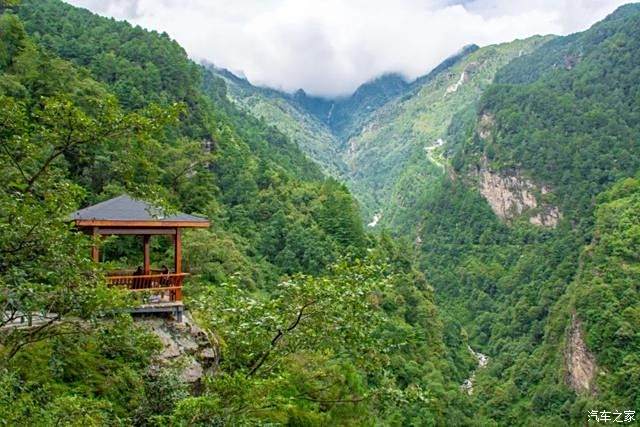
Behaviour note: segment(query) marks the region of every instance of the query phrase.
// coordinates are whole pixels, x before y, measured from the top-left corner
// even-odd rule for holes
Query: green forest
[[[334,426],[532,426],[587,425],[589,411],[640,411],[640,38],[640,5],[625,5],[586,31],[568,36],[536,37],[488,47],[470,46],[412,83],[390,73],[362,86],[350,98],[331,100],[261,88],[213,66],[194,62],[171,36],[98,15],[56,0],[0,0],[0,323],[0,426]],[[184,261],[191,275],[184,285],[184,305],[216,362],[193,382],[183,380],[192,357],[184,354],[166,361],[166,337],[128,312],[139,303],[130,292],[107,285],[107,271],[141,264],[140,244],[136,239],[110,238],[100,242],[75,230],[69,214],[124,193],[171,211],[207,217],[210,228],[184,232]],[[152,245],[157,266],[173,258],[171,243],[157,238]],[[93,244],[100,244],[105,262],[94,263],[89,255]],[[508,194],[507,210],[496,209],[495,194]],[[374,212],[383,214],[380,226],[366,226]],[[324,120],[328,109],[335,109],[334,122]]]

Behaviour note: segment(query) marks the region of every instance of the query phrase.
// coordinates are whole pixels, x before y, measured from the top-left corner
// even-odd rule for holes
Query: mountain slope
[[[19,10],[33,39],[29,40],[16,16],[5,14],[0,20],[1,180],[0,293],[30,311],[49,306],[51,298],[88,322],[35,343],[29,341],[6,366],[7,334],[0,334],[0,418],[16,425],[103,422],[178,424],[187,419],[199,424],[398,425],[584,425],[590,411],[635,410],[640,403],[638,285],[640,129],[640,5],[627,5],[585,32],[551,39],[537,38],[468,51],[409,86],[390,75],[363,88],[349,118],[333,130],[329,113],[339,102],[254,88],[230,75],[221,77],[190,62],[183,50],[168,37],[103,18],[53,0],[26,0]],[[95,312],[111,312],[114,296],[99,285],[99,272],[83,256],[91,242],[69,231],[65,211],[125,190],[160,198],[184,210],[203,213],[215,221],[212,229],[184,240],[197,277],[188,291],[188,303],[202,322],[214,329],[222,352],[219,368],[202,385],[201,396],[192,396],[169,371],[157,377],[149,366],[158,344],[120,318],[91,330]],[[412,243],[402,246],[383,233],[378,239],[365,234],[354,200],[344,186],[324,176],[282,132],[236,107],[254,96],[256,106],[302,133],[311,148],[315,125],[338,143],[336,151],[354,166],[347,179],[373,213],[383,205],[383,219]],[[136,243],[109,246],[122,262],[135,262]],[[489,363],[472,375],[474,353],[467,351],[467,336],[472,347],[489,356]],[[460,390],[465,378],[473,379],[472,395]],[[319,143],[317,156],[330,158]],[[70,122],[82,132],[67,132]]]
[[[323,168],[325,172],[332,176],[341,176],[346,169],[339,154],[340,144],[327,125],[319,119],[305,110],[289,95],[272,89],[256,87],[250,84],[247,80],[240,78],[225,70],[218,69],[211,65],[207,65],[208,69],[218,77],[225,81],[229,98],[243,109],[255,117],[263,119],[267,123],[272,124],[285,134],[295,143],[313,160]]]
[[[323,116],[317,117],[327,124],[338,139],[344,141],[362,125],[362,121],[372,112],[390,100],[395,98],[410,89],[411,85],[399,74],[389,73],[378,77],[359,86],[352,95],[327,102],[328,110]],[[314,103],[321,102],[317,97],[309,97],[298,93],[295,100],[304,107]]]
[[[250,425],[273,424],[308,425],[435,424],[443,413],[460,424],[468,423],[472,415],[458,386],[472,365],[459,324],[439,317],[432,289],[414,267],[411,250],[386,237],[366,236],[356,203],[344,185],[323,176],[289,139],[275,128],[238,110],[227,98],[225,82],[190,61],[183,50],[169,37],[97,16],[55,0],[26,0],[16,9],[23,21],[9,11],[0,15],[0,209],[0,308],[0,420],[11,425],[181,425],[186,418],[193,425]],[[150,332],[143,322],[133,322],[124,310],[146,299],[104,286],[104,270],[140,264],[139,240],[110,238],[98,242],[69,228],[68,213],[75,208],[125,192],[185,211],[203,214],[212,219],[212,228],[184,234],[185,266],[193,273],[185,287],[185,304],[200,324],[212,330],[198,334],[209,354],[191,354],[174,365],[166,361],[167,334]],[[169,239],[154,236],[154,265],[169,264],[173,253]],[[32,317],[50,316],[52,323],[7,325],[5,316]],[[91,243],[101,244],[111,263],[97,265],[88,258]],[[213,372],[197,373],[192,356],[213,361]],[[204,380],[190,388],[181,375],[185,367]]]
[[[301,89],[291,95],[274,89],[258,87],[226,70],[208,64],[210,71],[227,82],[229,98],[254,116],[273,124],[290,137],[311,158],[317,162],[329,173],[334,176],[342,176],[347,172],[347,167],[343,160],[343,153],[347,137],[361,128],[365,120],[376,110],[387,102],[407,92],[415,86],[406,82],[404,78],[397,74],[386,74],[362,85],[350,96],[337,99],[327,99],[308,95]]]
[[[640,131],[638,113],[640,59],[636,54],[640,48],[640,44],[634,34],[639,24],[638,5],[629,5],[621,8],[587,31],[547,43],[534,53],[513,61],[496,76],[497,83],[485,93],[479,107],[479,114],[475,119],[473,136],[462,140],[455,163],[460,172],[481,170],[480,185],[484,185],[483,174],[497,176],[517,175],[532,179],[543,194],[536,194],[538,211],[546,205],[552,205],[562,213],[576,220],[592,209],[594,195],[622,178],[633,175],[639,166],[637,136]]]
[[[637,182],[632,179],[640,167],[640,111],[637,107],[640,65],[637,32],[640,22],[640,5],[626,5],[587,31],[549,41],[530,54],[515,59],[497,73],[496,82],[486,89],[475,113],[458,116],[449,131],[447,151],[454,169],[432,188],[418,206],[423,214],[419,239],[423,254],[423,267],[430,282],[435,286],[441,307],[455,314],[465,326],[473,343],[492,360],[487,369],[479,373],[474,394],[481,411],[501,424],[578,425],[585,422],[588,410],[607,407],[636,407],[640,394],[637,385],[622,385],[623,379],[635,376],[639,365],[636,357],[638,325],[632,306],[637,297],[637,261],[621,248],[632,246],[640,220],[634,212]]]
[[[382,221],[396,232],[416,238],[423,272],[434,286],[440,307],[463,324],[473,346],[489,356],[488,368],[479,371],[470,404],[477,405],[479,420],[500,425],[582,425],[588,409],[637,407],[640,392],[634,381],[623,385],[624,379],[638,376],[637,343],[638,323],[632,305],[637,298],[636,259],[621,248],[633,246],[639,219],[635,214],[635,181],[623,181],[607,192],[614,183],[636,174],[640,166],[639,58],[637,31],[640,26],[640,6],[626,5],[587,31],[564,37],[540,37],[479,49],[438,70],[412,87],[405,88],[360,118],[348,133],[336,134],[348,171],[344,177],[369,216],[382,210]],[[306,107],[308,114],[325,121],[332,103],[312,98]],[[607,308],[598,308],[596,301],[607,301]]]
[[[453,61],[449,61],[426,76],[417,80],[412,91],[404,96],[389,102],[369,117],[361,131],[349,138],[345,157],[350,169],[348,178],[354,193],[362,199],[368,213],[383,211],[383,222],[394,227],[409,227],[417,221],[410,216],[413,210],[412,202],[420,198],[422,189],[428,186],[428,180],[443,173],[442,160],[438,159],[440,151],[438,147],[446,142],[446,134],[455,114],[462,110],[473,108],[485,88],[490,85],[497,70],[514,58],[533,50],[545,40],[542,36],[529,39],[476,49],[467,49]]]
[[[332,218],[331,233],[343,233],[356,239],[345,245],[363,249],[365,238],[355,203],[344,187],[334,182],[327,182],[318,166],[307,158],[286,136],[273,127],[239,110],[227,99],[225,83],[188,59],[185,50],[165,34],[150,32],[123,22],[106,19],[55,0],[37,1],[26,0],[17,9],[27,31],[46,50],[59,55],[85,69],[114,93],[125,110],[130,111],[145,108],[182,106],[181,119],[168,128],[156,152],[150,152],[146,167],[153,171],[132,176],[115,184],[106,172],[99,180],[96,176],[102,170],[118,170],[106,160],[93,166],[90,158],[75,166],[75,172],[88,190],[87,203],[102,199],[115,192],[141,185],[156,185],[160,194],[185,210],[206,213],[218,226],[215,236],[208,237],[212,242],[217,239],[233,242],[228,251],[217,253],[207,272],[213,280],[219,281],[238,271],[243,271],[248,284],[263,286],[273,282],[284,272],[309,271],[319,272],[336,257],[342,244],[325,234],[329,226],[319,210],[303,208],[302,196],[317,200],[329,198],[351,212],[336,221]],[[284,244],[268,247],[274,227],[279,227],[283,216],[289,219],[289,226],[280,231]],[[352,231],[342,229],[341,219],[351,222]]]
[[[442,63],[430,73],[409,83],[397,74],[387,74],[362,85],[351,96],[335,100],[308,96],[302,90],[290,95],[269,88],[259,88],[225,70],[214,71],[229,83],[229,96],[246,110],[257,117],[263,117],[288,135],[312,158],[324,166],[325,170],[345,181],[362,205],[365,216],[371,218],[375,212],[382,212],[382,223],[403,231],[412,230],[418,221],[413,215],[412,201],[420,198],[420,190],[428,185],[427,180],[443,174],[438,145],[442,144],[455,113],[461,110],[472,108],[482,92],[491,82],[496,71],[516,56],[529,52],[546,40],[540,36],[529,39],[480,49],[474,45],[468,46]]]
[[[410,98],[416,94],[424,84],[428,83],[431,79],[476,50],[477,46],[472,45],[466,47],[456,54],[446,60],[429,74],[408,83],[398,74],[388,74],[363,84],[350,96],[333,100],[309,96],[301,90],[291,95],[272,89],[255,87],[245,79],[236,76],[229,71],[209,66],[213,73],[227,82],[229,98],[256,117],[260,117],[272,123],[299,145],[309,156],[320,164],[325,171],[348,182],[350,186],[355,189],[358,199],[365,202],[365,208],[369,213],[371,201],[370,189],[365,186],[358,187],[350,177],[348,162],[350,158],[348,139],[351,135],[358,135],[376,112],[387,104],[402,97]]]

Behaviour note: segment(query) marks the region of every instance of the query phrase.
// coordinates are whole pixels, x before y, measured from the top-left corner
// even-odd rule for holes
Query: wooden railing
[[[107,276],[107,283],[113,286],[124,287],[135,292],[141,292],[146,291],[157,297],[149,300],[151,302],[182,301],[182,287],[184,279],[189,273],[169,273],[167,274],[132,275],[120,276]]]

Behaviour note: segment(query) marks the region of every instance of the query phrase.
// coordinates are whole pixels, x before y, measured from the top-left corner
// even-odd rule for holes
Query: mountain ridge
[[[270,88],[253,86],[247,79],[237,76],[228,70],[217,68],[212,64],[206,64],[217,76],[225,80],[228,86],[228,93],[231,99],[253,115],[264,118],[274,124],[294,141],[298,143],[311,158],[323,166],[324,171],[338,178],[349,180],[348,149],[349,136],[359,132],[372,115],[381,108],[394,100],[414,95],[420,87],[436,76],[479,49],[477,45],[468,45],[449,57],[428,73],[408,82],[398,73],[387,73],[362,84],[351,96],[332,99],[309,96],[301,89],[291,94],[286,93]],[[356,192],[355,196],[366,205],[367,196]],[[366,208],[367,216],[371,208]]]
[[[334,129],[321,119],[334,106],[298,93],[321,118],[297,104],[295,96],[253,87],[235,76],[196,65],[170,37],[95,15],[55,0],[0,1],[0,181],[0,329],[0,419],[10,425],[212,425],[404,425],[463,426],[586,425],[602,414],[631,413],[640,405],[640,53],[640,5],[623,6],[588,30],[565,37],[540,36],[474,49],[434,70],[414,87],[393,75],[372,82],[339,108]],[[122,310],[148,299],[107,288],[103,269],[140,265],[140,240],[94,239],[71,230],[67,213],[124,192],[211,218],[212,228],[182,235],[190,279],[185,285],[185,304],[206,333],[191,328],[197,344],[148,332]],[[174,253],[171,240],[153,236],[154,263],[170,265]],[[174,344],[192,349],[174,366],[156,364],[163,348],[176,356]],[[90,247],[100,243],[113,261],[100,267],[89,259]],[[368,233],[347,184],[359,195],[364,213],[375,215]],[[184,368],[203,380],[190,388],[179,374]],[[53,318],[53,324],[19,322],[25,317]],[[209,373],[195,369],[204,358],[211,362]],[[344,182],[326,177],[328,170]]]
[[[292,92],[286,92],[271,87],[254,85],[245,77],[236,75],[229,69],[217,66],[207,61],[201,62],[204,66],[210,68],[221,77],[245,89],[256,91],[293,100],[300,107],[326,125],[341,139],[348,137],[348,130],[353,130],[348,117],[343,116],[358,115],[358,109],[373,111],[394,98],[403,95],[419,86],[434,75],[449,67],[462,58],[478,49],[477,45],[471,44],[464,46],[455,53],[446,58],[431,70],[413,80],[409,80],[398,72],[385,72],[362,83],[350,95],[327,97],[307,94],[304,89],[300,88]],[[335,119],[336,115],[340,119]]]
[[[474,379],[474,405],[499,425],[579,425],[586,419],[584,407],[634,406],[640,395],[637,387],[624,387],[624,379],[638,369],[637,312],[629,304],[638,300],[638,259],[621,249],[637,236],[639,218],[631,214],[637,203],[640,78],[637,31],[640,26],[640,4],[624,5],[585,31],[565,36],[543,36],[477,49],[420,86],[420,90],[384,102],[340,140],[346,171],[343,177],[376,227],[386,227],[409,240],[419,249],[419,263],[436,292],[440,306],[463,324],[473,348],[489,356],[490,362]],[[605,307],[597,307],[600,300],[608,302]]]

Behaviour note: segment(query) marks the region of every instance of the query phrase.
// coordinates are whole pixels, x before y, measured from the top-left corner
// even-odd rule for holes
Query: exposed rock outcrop
[[[511,176],[506,175],[504,176],[486,169],[480,169],[479,174],[480,192],[489,203],[496,215],[503,219],[510,219],[522,213],[525,209],[537,207],[537,201],[532,192],[534,187],[530,182],[515,175]]]
[[[539,212],[529,218],[529,222],[534,225],[548,227],[555,227],[561,218],[561,214],[558,208],[555,206],[546,205],[548,206],[542,206]]]
[[[574,313],[564,353],[566,372],[565,380],[568,386],[578,393],[586,393],[595,394],[597,391],[595,385],[595,377],[598,370],[594,356],[588,349],[584,340],[582,326],[580,319]]]
[[[563,65],[565,70],[570,70],[574,68],[580,61],[581,59],[580,55],[572,54],[568,55],[565,55],[563,59]]]
[[[543,195],[548,193],[549,189],[545,187],[538,188],[534,183],[515,172],[508,174],[500,174],[483,167],[478,170],[479,186],[480,193],[485,197],[495,214],[502,219],[511,220],[521,215],[526,211],[530,211],[529,221],[536,226],[555,227],[562,216],[558,208],[554,206],[539,203],[536,194],[538,192]]]
[[[557,206],[540,202],[535,194],[544,195],[550,192],[549,188],[535,185],[532,181],[525,178],[517,171],[499,173],[489,169],[486,156],[477,172],[480,192],[488,202],[496,215],[504,220],[511,220],[528,211],[530,223],[537,226],[550,227],[555,227],[563,216]],[[480,139],[488,140],[492,135],[495,125],[495,116],[486,110],[481,115],[477,123],[477,132]]]
[[[485,112],[481,116],[477,123],[478,134],[482,139],[486,139],[490,137],[495,121],[494,116],[490,113]]]
[[[212,334],[197,326],[186,311],[183,323],[157,318],[137,320],[143,324],[153,333],[157,336],[163,345],[163,349],[159,355],[157,363],[159,367],[177,364],[181,365],[181,379],[185,382],[196,386],[205,373],[213,373],[218,365],[220,353],[216,338]]]

